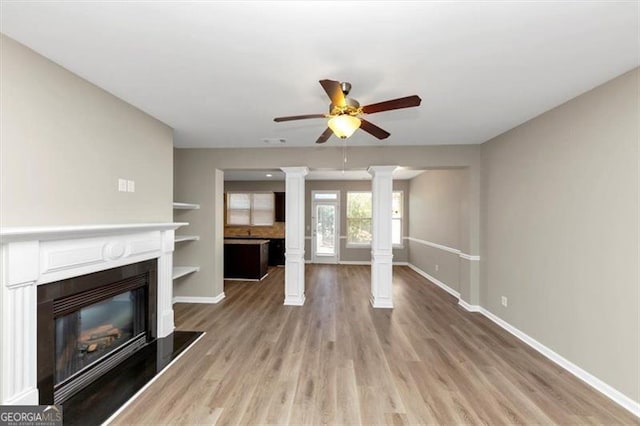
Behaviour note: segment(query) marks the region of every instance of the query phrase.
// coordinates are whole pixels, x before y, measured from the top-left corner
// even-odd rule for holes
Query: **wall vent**
[[[286,143],[286,139],[282,138],[265,138],[261,140],[266,144],[275,145],[279,145],[284,144]]]

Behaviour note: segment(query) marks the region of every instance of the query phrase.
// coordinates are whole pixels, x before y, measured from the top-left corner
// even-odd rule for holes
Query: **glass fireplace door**
[[[143,288],[127,291],[85,307],[55,319],[55,384],[59,385],[108,355],[128,342],[140,335],[145,333],[145,297]]]

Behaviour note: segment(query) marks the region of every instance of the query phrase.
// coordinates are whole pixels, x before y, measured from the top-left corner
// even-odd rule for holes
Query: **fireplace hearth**
[[[38,299],[37,315],[38,325],[38,383],[40,404],[62,403],[76,393],[116,366],[156,337],[156,285],[157,267],[154,259],[39,286],[37,295]]]

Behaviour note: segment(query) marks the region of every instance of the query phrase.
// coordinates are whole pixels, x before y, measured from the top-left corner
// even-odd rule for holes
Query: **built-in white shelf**
[[[172,272],[172,276],[173,280],[175,280],[198,271],[200,270],[200,266],[174,266]],[[200,205],[193,203],[173,202],[173,210],[193,210],[200,209]],[[183,242],[188,241],[196,241],[201,238],[197,235],[175,235],[174,240],[175,243]]]
[[[201,269],[200,268],[195,266],[175,266],[173,267],[172,276],[173,280],[177,279],[184,276],[192,273],[197,272]]]
[[[177,242],[192,241],[197,241],[201,238],[199,236],[195,235],[176,235],[174,240],[177,244]]]
[[[200,205],[198,204],[188,203],[174,202],[173,205],[173,209],[178,209],[189,210],[200,209]]]

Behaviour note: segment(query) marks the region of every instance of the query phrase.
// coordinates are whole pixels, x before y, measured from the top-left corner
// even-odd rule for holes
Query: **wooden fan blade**
[[[281,122],[288,121],[305,119],[318,118],[324,118],[327,116],[324,114],[310,114],[306,115],[304,115],[290,116],[273,118],[275,122]]]
[[[317,140],[316,143],[320,144],[323,143],[327,142],[327,141],[331,136],[333,133],[333,132],[328,126],[327,128],[320,136]]]
[[[421,98],[415,94],[411,96],[405,97],[386,101],[368,105],[363,107],[362,110],[365,113],[370,114],[385,111],[419,106],[421,102]]]
[[[361,121],[360,129],[361,129],[369,133],[375,137],[379,139],[385,139],[390,136],[390,133],[379,127],[364,119],[360,119]]]
[[[326,79],[324,80],[320,80],[319,82],[322,86],[331,100],[332,104],[340,107],[346,106],[346,102],[341,86],[340,82]]]

